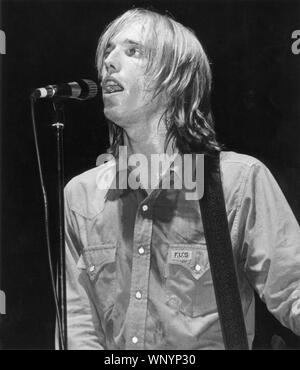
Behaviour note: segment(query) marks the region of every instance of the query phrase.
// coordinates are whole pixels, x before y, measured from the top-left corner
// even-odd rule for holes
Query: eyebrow
[[[125,39],[123,43],[125,43],[140,46],[138,45],[142,45],[141,42],[139,42],[129,39]]]
[[[141,42],[135,41],[130,39],[126,39],[120,44],[128,44],[138,46],[142,46]],[[114,47],[115,45],[114,43],[110,42],[107,44],[107,48]]]

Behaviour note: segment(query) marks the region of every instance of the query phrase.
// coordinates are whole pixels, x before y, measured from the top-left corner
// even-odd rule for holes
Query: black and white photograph
[[[290,0],[84,0],[0,0],[0,350],[102,350],[100,365],[150,366],[171,365],[200,365],[200,350],[300,350],[300,1]]]

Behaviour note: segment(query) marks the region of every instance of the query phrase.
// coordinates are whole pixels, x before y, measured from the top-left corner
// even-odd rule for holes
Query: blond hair
[[[192,30],[184,26],[167,15],[163,15],[156,12],[140,8],[136,8],[125,12],[108,25],[100,37],[96,55],[96,63],[100,80],[104,59],[104,53],[111,39],[127,25],[139,20],[151,22],[147,28],[146,49],[148,62],[146,72],[151,78],[154,96],[165,90],[168,101],[164,116],[167,127],[166,146],[171,139],[181,153],[199,152],[208,153],[219,151],[220,147],[216,139],[210,106],[210,98],[212,77],[209,62],[201,44]],[[117,156],[119,145],[123,145],[123,129],[112,122],[109,122],[110,144],[109,152]]]

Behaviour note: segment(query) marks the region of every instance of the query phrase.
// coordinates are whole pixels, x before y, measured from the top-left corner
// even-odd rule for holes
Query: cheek
[[[133,105],[138,106],[142,104],[145,104],[146,101],[145,96],[144,83],[141,81],[137,80],[133,82],[129,91],[127,99],[127,103],[131,106]]]
[[[134,85],[136,86],[132,86],[128,94],[127,99],[127,103],[131,105],[136,104],[140,98],[140,91],[138,87],[138,86]]]

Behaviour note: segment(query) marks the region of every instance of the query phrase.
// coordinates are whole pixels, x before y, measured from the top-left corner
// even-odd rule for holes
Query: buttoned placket
[[[152,206],[160,191],[161,190],[156,190],[143,200],[138,209],[136,216],[134,229],[133,250],[131,285],[130,298],[127,314],[128,321],[130,324],[126,331],[126,350],[143,350],[145,345],[145,329],[147,314],[147,309],[149,282],[151,249],[151,239],[153,222],[152,215]]]

